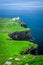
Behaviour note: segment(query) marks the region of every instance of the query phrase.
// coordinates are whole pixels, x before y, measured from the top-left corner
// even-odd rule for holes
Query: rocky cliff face
[[[21,32],[17,32],[9,33],[9,37],[14,40],[30,40],[31,38],[30,31],[19,31]]]
[[[22,27],[27,28],[27,24],[22,22],[20,23]]]
[[[38,55],[38,51],[37,48],[31,47],[29,48],[31,49],[27,48],[26,50],[21,51],[20,55],[21,53],[21,55],[28,54]]]
[[[22,40],[31,41],[32,39],[31,35],[30,32],[31,34],[30,30],[26,30],[22,31],[18,31],[14,32],[8,34],[11,40]],[[35,48],[31,46],[29,47],[31,48],[27,48],[27,49],[20,52],[21,55],[27,54],[31,54],[38,55],[37,48]],[[25,23],[21,22],[18,23],[22,26],[21,27],[27,28],[27,25]]]

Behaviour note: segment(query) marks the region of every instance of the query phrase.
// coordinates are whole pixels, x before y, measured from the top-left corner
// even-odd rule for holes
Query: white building
[[[20,20],[20,17],[16,17],[11,19],[14,21],[19,20]]]

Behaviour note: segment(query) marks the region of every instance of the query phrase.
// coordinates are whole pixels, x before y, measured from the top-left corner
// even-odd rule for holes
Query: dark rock
[[[26,23],[22,23],[21,21],[21,26],[25,28],[27,28],[27,24]]]
[[[27,24],[23,22],[20,22],[20,25],[25,28],[27,28]]]
[[[21,55],[28,54],[38,55],[38,52],[36,48],[32,47],[29,49],[28,47],[25,51],[21,51],[20,55],[21,53]]]
[[[13,39],[14,40],[30,40],[31,39],[30,32],[31,31],[20,31],[22,32],[17,32],[9,33],[9,37]]]

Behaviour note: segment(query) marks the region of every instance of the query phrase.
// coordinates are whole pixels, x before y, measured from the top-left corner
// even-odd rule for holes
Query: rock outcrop
[[[20,52],[22,53],[20,53],[21,55],[28,54],[38,55],[38,53],[37,48],[32,47],[30,49],[28,48],[25,50]]]
[[[27,24],[25,23],[21,23],[23,22],[20,23],[22,27],[27,28]]]
[[[21,32],[17,32],[9,33],[9,37],[13,39],[14,40],[30,40],[31,38],[30,31],[19,31]]]

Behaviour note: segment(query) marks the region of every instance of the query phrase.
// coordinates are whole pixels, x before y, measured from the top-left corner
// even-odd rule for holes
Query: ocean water
[[[19,16],[22,21],[24,21],[31,30],[31,34],[34,39],[33,42],[36,42],[34,43],[38,44],[38,48],[39,54],[43,54],[43,8],[33,8],[35,9],[22,10],[12,10],[4,9],[0,9],[0,17],[4,18],[8,18],[17,17]]]

